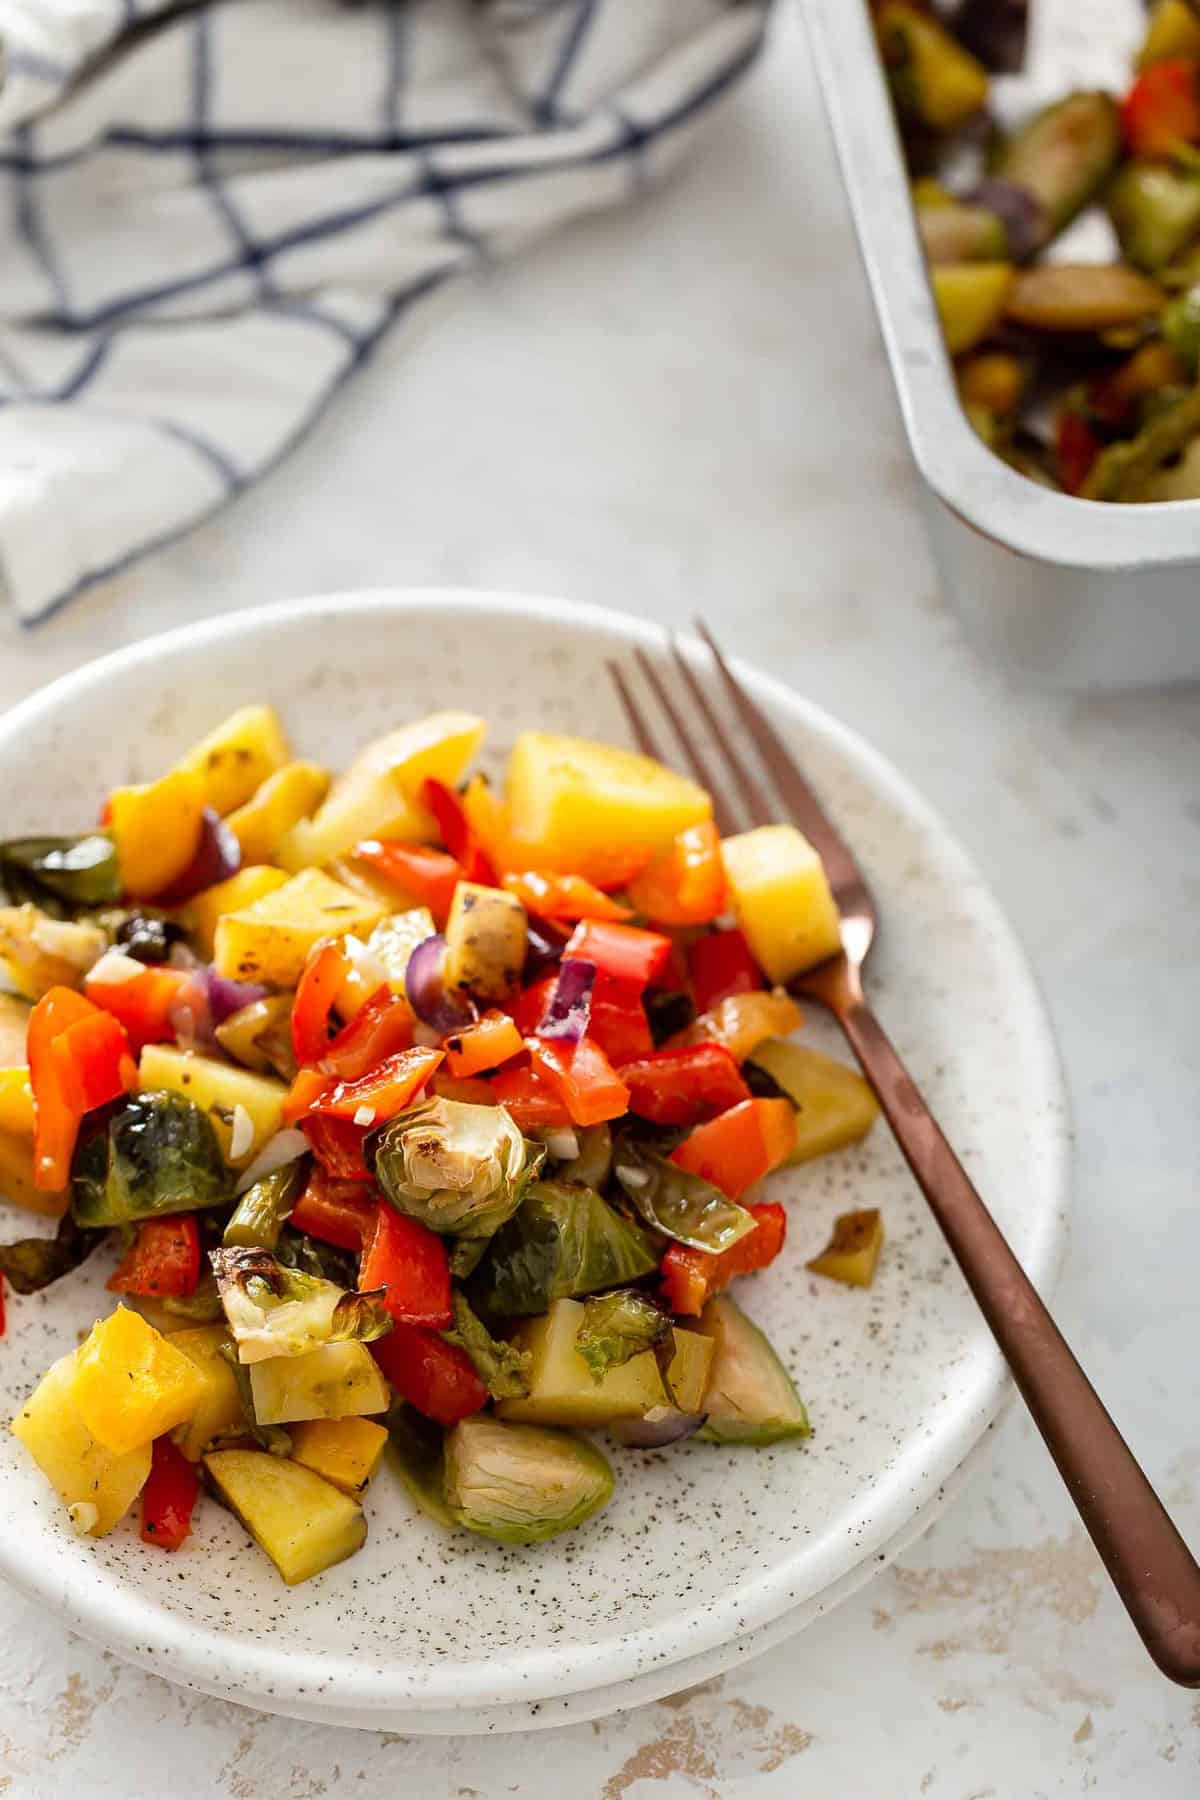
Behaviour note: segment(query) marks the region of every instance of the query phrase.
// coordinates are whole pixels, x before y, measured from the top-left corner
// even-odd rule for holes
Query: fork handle
[[[947,1241],[1007,1361],[1016,1382],[1116,1588],[1151,1657],[1166,1676],[1186,1687],[1200,1687],[1200,1569],[942,1132],[841,958],[842,980],[809,988],[834,1011]]]

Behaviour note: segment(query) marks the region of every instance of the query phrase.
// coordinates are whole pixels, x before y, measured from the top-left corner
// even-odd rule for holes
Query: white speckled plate
[[[792,1367],[816,1425],[808,1445],[737,1451],[691,1443],[660,1454],[611,1449],[619,1483],[612,1505],[586,1529],[532,1550],[506,1550],[418,1517],[386,1469],[369,1495],[370,1535],[363,1553],[306,1585],[289,1591],[235,1522],[209,1502],[187,1547],[170,1556],[142,1546],[131,1523],[100,1542],[74,1539],[45,1483],[7,1432],[0,1435],[0,1572],[84,1634],[168,1678],[270,1710],[352,1724],[449,1733],[522,1727],[608,1711],[688,1684],[783,1636],[852,1591],[930,1519],[1007,1392],[1002,1363],[885,1129],[864,1146],[775,1180],[790,1209],[789,1241],[782,1259],[738,1294]],[[493,721],[489,757],[498,761],[517,730],[532,723],[622,740],[628,735],[605,674],[605,659],[658,640],[652,627],[610,612],[485,594],[424,592],[333,597],[220,618],[119,652],[44,690],[0,721],[0,834],[84,826],[111,784],[151,776],[234,705],[265,697],[279,705],[300,753],[339,764],[370,734],[435,705],[473,706]],[[1064,1237],[1069,1133],[1064,1092],[1051,1033],[1025,961],[997,907],[939,821],[887,763],[842,727],[765,676],[754,680],[865,863],[885,919],[871,981],[883,1017],[1025,1265],[1043,1288],[1053,1279]],[[0,1345],[0,1409],[10,1414],[43,1371],[108,1304],[102,1258],[40,1297],[10,1301],[8,1335]],[[807,1276],[803,1262],[824,1242],[833,1213],[852,1204],[883,1207],[889,1242],[873,1289],[855,1293]],[[811,1019],[811,1039],[834,1047],[824,1020]]]

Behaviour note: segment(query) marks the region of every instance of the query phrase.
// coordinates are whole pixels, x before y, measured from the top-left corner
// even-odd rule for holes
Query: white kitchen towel
[[[676,160],[713,104],[750,65],[762,37],[769,0],[214,0],[0,0],[0,182],[9,189],[0,212],[0,580],[21,617],[31,623],[232,499],[285,455],[388,329],[454,274],[515,250],[568,219],[623,202]]]

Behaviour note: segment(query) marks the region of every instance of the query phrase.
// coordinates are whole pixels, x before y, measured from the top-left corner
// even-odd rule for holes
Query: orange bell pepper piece
[[[797,1132],[795,1109],[789,1100],[774,1098],[748,1098],[712,1120],[695,1128],[672,1154],[672,1160],[682,1168],[710,1182],[734,1201],[772,1170],[784,1163],[795,1147]]]
[[[636,909],[657,924],[684,926],[710,923],[726,909],[727,890],[718,830],[711,819],[684,830],[628,887],[629,898]]]

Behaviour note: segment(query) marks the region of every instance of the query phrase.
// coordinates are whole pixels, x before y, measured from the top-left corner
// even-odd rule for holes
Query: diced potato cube
[[[320,1475],[342,1491],[355,1497],[361,1495],[379,1466],[388,1435],[384,1427],[364,1417],[341,1417],[297,1422],[290,1430],[293,1460]]]
[[[794,1164],[811,1160],[860,1140],[868,1133],[878,1116],[879,1106],[871,1087],[857,1071],[811,1047],[774,1040],[759,1045],[753,1052],[753,1061],[773,1077],[797,1106],[797,1144],[788,1162]]]
[[[462,988],[481,1001],[501,1001],[511,994],[520,980],[526,949],[527,923],[524,908],[514,895],[502,890],[460,880],[455,889],[445,929],[446,951],[443,976],[446,986]]]
[[[649,757],[615,746],[541,732],[525,732],[517,738],[508,767],[507,798],[515,854],[519,848],[528,856],[528,866],[559,869],[603,880],[618,860],[648,856],[666,847],[677,833],[711,817],[711,800],[704,790]]]
[[[27,1066],[0,1067],[0,1132],[23,1137],[33,1137],[34,1117],[32,1090]]]
[[[250,1377],[256,1421],[264,1425],[316,1419],[338,1419],[386,1412],[391,1402],[389,1387],[375,1360],[363,1344],[354,1340],[336,1341],[297,1356],[273,1356],[250,1365]]]
[[[842,1214],[835,1219],[833,1233],[824,1251],[806,1264],[808,1269],[848,1285],[864,1287],[871,1285],[884,1239],[882,1220],[878,1209],[865,1209]]]
[[[928,271],[947,349],[951,355],[958,355],[970,349],[984,338],[1002,319],[1016,278],[1013,266],[1005,261],[937,265]]]
[[[254,704],[236,710],[177,763],[176,769],[197,775],[203,784],[204,803],[223,815],[248,802],[263,782],[289,760],[289,747],[278,715],[270,705]]]
[[[19,1135],[0,1130],[0,1199],[45,1217],[62,1218],[70,1202],[70,1189],[51,1191],[38,1188],[34,1182],[32,1137],[23,1134]]]
[[[115,789],[110,797],[110,827],[116,849],[122,887],[133,898],[152,899],[165,891],[186,871],[199,845],[202,814],[207,800],[200,775],[179,769],[148,785]]]
[[[214,961],[219,973],[233,979],[295,987],[312,946],[323,937],[369,932],[386,909],[360,896],[316,869],[306,869],[248,908],[220,917],[215,934]]]
[[[182,922],[208,957],[212,956],[218,922],[224,914],[241,913],[285,885],[290,878],[284,871],[264,864],[248,864],[226,880],[209,887],[194,896],[181,911]]]
[[[329,789],[330,777],[325,769],[313,763],[297,761],[288,764],[267,778],[249,801],[229,815],[227,823],[239,842],[244,863],[262,864],[272,862],[286,833],[301,820],[309,817],[322,802]]]
[[[282,1107],[288,1090],[282,1082],[217,1059],[163,1044],[151,1044],[142,1049],[138,1072],[138,1088],[147,1091],[163,1089],[179,1092],[209,1113],[225,1159],[232,1167],[245,1167],[282,1125]],[[252,1135],[236,1157],[231,1153],[238,1107],[248,1119]]]
[[[96,1324],[78,1351],[73,1393],[76,1408],[86,1428],[106,1448],[120,1454],[174,1429],[189,1417],[204,1395],[204,1383],[194,1363],[137,1313],[123,1306]]]
[[[104,931],[89,922],[53,919],[31,903],[16,906],[0,906],[0,981],[6,981],[16,992],[2,996],[15,1007],[25,1007],[41,998],[52,986],[61,985],[76,988],[82,985],[82,978],[108,946]],[[11,1060],[23,1060],[23,1053],[12,1056]],[[4,1056],[6,1067],[11,1058]]]
[[[499,1418],[549,1426],[599,1427],[613,1421],[641,1417],[652,1408],[669,1404],[655,1358],[648,1350],[608,1370],[598,1382],[576,1348],[576,1336],[585,1313],[582,1302],[567,1298],[554,1301],[546,1314],[522,1323],[513,1340],[531,1353],[528,1396],[504,1401],[495,1408]],[[678,1405],[684,1411],[697,1411],[706,1383],[713,1346],[698,1333],[676,1329],[676,1351],[667,1374]]]
[[[210,1452],[204,1460],[207,1471],[222,1498],[277,1567],[286,1584],[294,1585],[315,1575],[353,1554],[366,1539],[366,1520],[357,1502],[301,1464],[260,1451],[230,1449]]]
[[[366,837],[393,836],[412,841],[427,841],[435,835],[434,823],[420,803],[423,781],[433,778],[454,787],[476,752],[485,732],[484,722],[473,714],[445,711],[408,724],[370,743],[335,784],[313,819],[298,822],[285,836],[277,852],[284,867],[294,870],[328,862],[347,853],[355,843]]]
[[[808,968],[838,953],[841,948],[840,919],[821,859],[810,843],[794,826],[784,824],[760,827],[722,841],[722,852],[733,907],[752,954],[771,981],[783,984]]]
[[[101,1444],[88,1429],[79,1412],[74,1395],[78,1351],[71,1351],[53,1364],[12,1422],[13,1433],[29,1452],[62,1501],[70,1510],[77,1529],[99,1537],[112,1529],[127,1512],[148,1477],[151,1464],[150,1441],[120,1453]]]
[[[237,1379],[230,1361],[221,1351],[230,1341],[226,1325],[218,1323],[169,1332],[168,1343],[192,1361],[204,1384],[191,1415],[175,1432],[175,1440],[182,1453],[192,1461],[199,1461],[207,1449],[218,1439],[238,1432],[245,1424]]]

